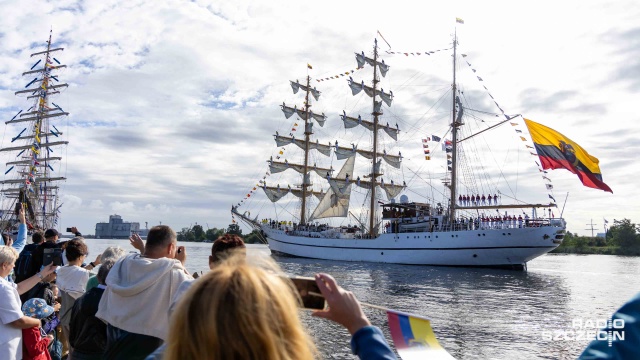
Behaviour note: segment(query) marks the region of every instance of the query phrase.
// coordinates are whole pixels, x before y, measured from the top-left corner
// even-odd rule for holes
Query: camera
[[[306,309],[319,310],[323,310],[326,306],[326,302],[314,278],[302,277],[293,276],[289,278],[292,282],[297,290],[300,297],[302,301],[302,307]]]
[[[71,227],[67,227],[66,230],[66,232],[73,232]]]

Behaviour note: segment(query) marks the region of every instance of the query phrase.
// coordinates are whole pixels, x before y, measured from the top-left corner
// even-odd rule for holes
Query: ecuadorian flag
[[[400,356],[403,360],[422,359],[446,360],[454,359],[438,342],[431,327],[428,319],[413,315],[387,310],[390,332],[395,346]]]
[[[599,160],[591,155],[579,145],[567,137],[556,131],[543,125],[527,119],[524,119],[541,162],[543,169],[556,169],[563,168],[568,170],[577,175],[583,184],[585,186],[613,193],[608,185],[603,182],[599,166]]]

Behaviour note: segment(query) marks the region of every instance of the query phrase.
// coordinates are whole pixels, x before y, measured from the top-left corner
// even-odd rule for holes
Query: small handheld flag
[[[398,353],[403,360],[422,359],[454,359],[438,342],[428,319],[387,309],[387,314],[391,336]]]

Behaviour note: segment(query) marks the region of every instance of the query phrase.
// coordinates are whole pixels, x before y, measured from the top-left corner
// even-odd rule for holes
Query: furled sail
[[[381,182],[376,182],[376,186],[380,186],[385,192],[388,200],[396,197],[400,194],[405,187],[404,185],[399,185],[392,183],[385,183],[382,179]],[[371,189],[371,181],[367,180],[360,180],[359,178],[355,182],[357,186],[367,189]]]
[[[353,174],[353,172],[355,161],[355,157],[350,157],[345,163],[335,179],[329,179],[330,188],[325,194],[311,216],[309,221],[313,221],[315,219],[331,217],[346,217],[348,213],[351,189],[351,183],[348,179],[349,174]]]
[[[277,146],[282,147],[280,146],[285,146],[290,144],[294,144],[304,150],[305,148],[305,144],[304,140],[299,140],[294,137],[290,137],[282,136],[276,134],[274,136]],[[320,144],[317,139],[315,143],[311,142],[309,144],[309,149],[316,149],[321,153],[326,156],[330,156],[332,147],[329,143],[329,145]]]
[[[358,118],[347,116],[345,111],[343,109],[343,113],[340,118],[343,120],[345,128],[352,128],[360,125],[366,128],[371,131],[375,130],[374,129],[374,123],[370,121],[364,120],[358,114]],[[395,127],[390,127],[388,122],[386,126],[380,126],[379,124],[379,128],[383,129],[387,134],[395,140],[397,140],[397,136],[400,130],[397,123]]]
[[[295,112],[302,120],[307,120],[308,116],[306,111],[302,109],[298,109],[295,107],[286,106],[284,102],[282,103],[281,108],[286,118],[290,118]],[[321,127],[325,124],[327,118],[324,113],[321,114],[317,114],[309,110],[310,117],[316,120]]]
[[[365,85],[363,80],[360,84],[356,83],[351,76],[348,81],[353,95],[357,95],[360,91],[364,90],[367,95],[374,98],[374,90],[372,87]],[[390,107],[393,99],[393,93],[394,92],[390,91],[386,94],[383,89],[375,89],[375,95],[378,95],[384,101],[386,105]]]
[[[307,87],[307,86],[300,84],[298,80],[295,81],[297,82],[290,81],[293,92],[295,94],[301,89],[304,91],[310,91],[310,92],[317,102],[321,93],[321,92],[316,89],[315,87],[312,89]]]
[[[371,66],[374,66],[374,64],[377,64],[379,69],[382,76],[385,77],[389,69],[389,66],[384,63],[384,60],[380,61],[375,61],[372,59],[365,56],[364,51],[360,54],[355,53],[356,57],[357,63],[360,68],[364,67],[365,63],[366,63]]]
[[[272,202],[276,202],[286,195],[290,192],[289,188],[282,189],[279,185],[276,187],[270,187],[265,185],[267,184],[264,184],[262,188],[267,196]]]
[[[311,191],[307,191],[307,197],[311,196],[311,195],[315,196],[318,200],[321,200],[324,195],[324,192]],[[302,190],[295,189],[291,189],[290,192],[297,197],[300,198],[302,197]]]
[[[286,160],[283,162],[273,161],[273,159],[268,160],[271,173],[278,173],[284,171],[288,169],[292,169],[302,174],[304,171],[304,165],[298,164],[290,163]],[[318,175],[325,178],[327,174],[331,174],[334,170],[333,168],[326,168],[318,167],[314,164],[313,166],[308,166],[306,169],[315,171]]]
[[[357,149],[357,145],[354,145],[350,148],[345,147],[341,147],[336,144],[335,149],[336,159],[341,160],[353,157],[357,154],[359,154],[367,159],[373,159],[373,152],[371,151]],[[386,153],[386,151],[381,152],[383,153],[378,152],[377,155],[380,158],[384,159],[386,163],[387,163],[395,168],[399,168],[402,160],[402,156],[400,151],[398,155],[393,155]]]

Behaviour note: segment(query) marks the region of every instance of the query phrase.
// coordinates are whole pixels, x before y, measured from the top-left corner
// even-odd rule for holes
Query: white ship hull
[[[526,262],[557,248],[564,236],[564,226],[554,226],[498,229],[397,233],[385,233],[374,239],[336,238],[319,238],[289,235],[288,231],[263,225],[262,230],[266,235],[272,252],[290,256],[345,261],[358,261],[403,264],[453,266],[523,268]]]

